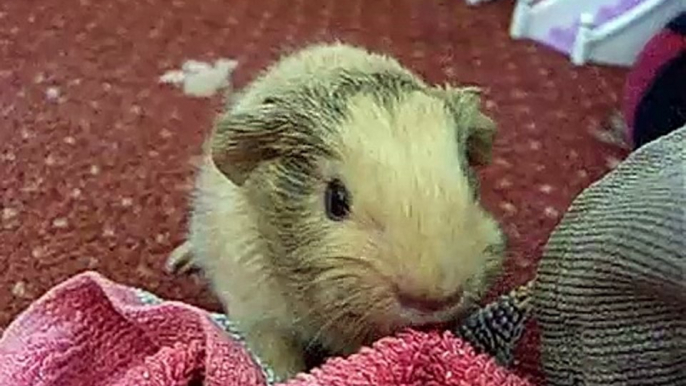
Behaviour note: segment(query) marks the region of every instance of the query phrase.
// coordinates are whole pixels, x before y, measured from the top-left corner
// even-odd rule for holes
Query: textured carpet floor
[[[622,152],[599,142],[590,134],[611,107],[615,107],[625,71],[617,69],[572,66],[566,58],[533,43],[512,41],[507,34],[513,1],[501,0],[470,9],[462,0],[292,0],[115,0],[103,2],[87,0],[0,1],[0,328],[49,287],[84,269],[94,269],[114,280],[213,309],[218,305],[197,277],[175,278],[163,273],[164,259],[183,236],[187,197],[192,177],[192,164],[211,121],[218,102],[188,98],[174,88],[158,84],[158,76],[189,58],[207,60],[228,56],[240,61],[233,80],[239,87],[284,49],[323,39],[337,38],[391,53],[432,82],[465,82],[486,87],[486,107],[501,124],[493,164],[482,171],[485,204],[502,219],[512,243],[506,274],[497,292],[530,279],[547,236],[576,194],[623,158]],[[524,346],[524,354],[535,352]]]

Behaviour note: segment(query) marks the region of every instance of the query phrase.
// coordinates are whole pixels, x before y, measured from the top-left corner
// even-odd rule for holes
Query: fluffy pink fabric
[[[448,332],[442,334],[409,331],[394,337],[384,338],[369,348],[364,348],[358,353],[346,358],[333,358],[319,369],[315,369],[309,374],[301,374],[291,381],[284,386],[350,386],[373,385],[388,386],[392,385],[417,386],[531,386],[528,382],[498,367],[492,359],[485,355],[476,355],[471,347]]]
[[[167,302],[155,306],[142,304],[132,289],[111,282],[95,273],[89,272],[78,275],[54,288],[32,305],[8,327],[0,341],[0,385],[27,386],[105,385],[176,386],[200,383],[206,386],[265,385],[262,372],[239,342],[235,341],[212,322],[206,312],[183,303]],[[472,386],[508,385],[527,386],[526,382],[497,367],[493,361],[483,355],[477,356],[470,347],[450,334],[407,332],[395,337],[387,338],[347,359],[336,358],[309,374],[303,374],[289,382],[289,386],[322,385],[449,385]]]

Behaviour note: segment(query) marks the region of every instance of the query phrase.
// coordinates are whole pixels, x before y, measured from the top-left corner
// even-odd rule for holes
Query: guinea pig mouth
[[[395,326],[400,329],[409,328],[420,331],[442,331],[457,326],[473,310],[468,302],[462,302],[449,309],[437,312],[425,314],[419,314],[405,310],[401,310],[396,321],[400,322]]]
[[[442,331],[450,329],[455,324],[452,322],[445,321],[443,322],[431,322],[423,323],[415,325],[410,325],[409,328],[419,331],[429,332],[430,331]]]

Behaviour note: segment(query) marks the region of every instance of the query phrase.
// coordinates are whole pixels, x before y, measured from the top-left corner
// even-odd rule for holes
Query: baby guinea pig
[[[432,325],[456,319],[480,298],[500,269],[505,241],[497,223],[480,205],[472,165],[488,161],[496,125],[479,110],[479,94],[474,88],[430,87],[392,58],[340,43],[309,46],[279,60],[234,98],[218,121],[206,146],[204,159],[197,176],[187,241],[171,256],[171,265],[193,264],[202,270],[233,320],[240,326],[249,347],[283,379],[305,369],[305,351],[315,343],[333,354],[349,354],[379,338],[405,328]]]

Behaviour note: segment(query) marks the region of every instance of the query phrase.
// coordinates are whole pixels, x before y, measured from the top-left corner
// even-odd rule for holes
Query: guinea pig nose
[[[446,296],[440,297],[432,297],[420,296],[398,289],[397,292],[397,298],[400,305],[405,308],[411,309],[425,313],[436,312],[449,308],[459,303],[462,297],[463,293],[461,288]]]

